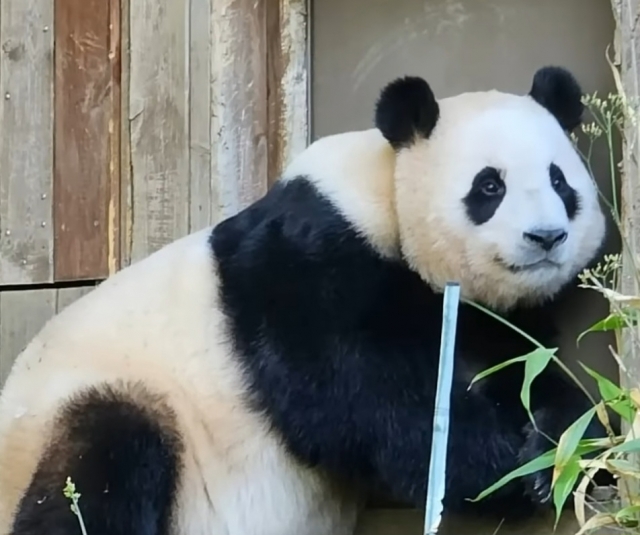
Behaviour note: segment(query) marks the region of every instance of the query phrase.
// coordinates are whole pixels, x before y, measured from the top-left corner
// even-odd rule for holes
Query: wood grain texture
[[[109,110],[108,134],[109,138],[109,166],[108,170],[109,182],[109,190],[107,220],[107,262],[108,274],[112,274],[120,268],[122,252],[121,232],[122,218],[121,214],[122,208],[121,178],[122,92],[121,86],[122,78],[122,11],[121,0],[109,0],[109,52],[108,56],[110,73]]]
[[[38,289],[36,290],[0,291],[0,387],[3,385],[16,357],[54,314],[56,310],[56,289]]]
[[[305,0],[278,0],[267,4],[268,74],[268,120],[269,134],[268,179],[270,185],[274,182],[289,162],[308,145],[308,115],[309,107],[307,58],[309,42],[307,5]]]
[[[621,203],[621,222],[623,239],[621,289],[623,294],[636,296],[640,294],[640,283],[638,279],[638,255],[640,251],[640,184],[638,180],[640,151],[640,140],[638,128],[630,121],[625,125],[620,178]],[[611,3],[616,23],[615,56],[614,60],[618,67],[621,87],[616,90],[625,95],[635,108],[635,114],[639,113],[637,106],[640,101],[640,0],[612,0]],[[640,326],[636,325],[622,330],[619,339],[618,353],[626,368],[620,371],[621,385],[626,388],[637,388],[640,377]],[[640,491],[640,483],[635,477],[621,479],[618,487],[625,505],[631,505]],[[634,463],[640,462],[640,455],[632,452],[629,460]],[[630,426],[623,419],[621,427],[624,433],[630,432]]]
[[[307,5],[306,0],[281,0],[281,45],[285,59],[281,84],[282,88],[282,105],[280,133],[280,157],[284,167],[297,155],[307,147],[309,140],[309,125],[308,121],[310,104],[308,52],[310,45]]]
[[[282,46],[281,7],[281,2],[278,0],[267,3],[267,82],[268,114],[268,182],[269,186],[278,179],[282,168],[280,132],[283,106],[282,97],[283,90],[282,86],[284,70],[284,64],[286,60]]]
[[[130,3],[130,77],[129,118],[131,122],[132,206],[132,231],[131,261],[140,259],[188,232],[189,215],[188,78],[188,44],[189,0],[136,0]]]
[[[42,328],[48,320],[72,303],[95,288],[95,284],[77,287],[13,290],[9,291],[0,291],[0,390],[4,383],[15,359],[31,340]]]
[[[56,291],[56,303],[55,310],[56,314],[62,311],[68,306],[90,292],[95,288],[95,285],[89,285],[83,286],[61,288]]]
[[[53,158],[53,2],[49,0],[1,0],[0,5],[0,285],[51,282],[53,275],[52,180]]]
[[[108,0],[55,0],[55,57],[56,61],[55,108],[55,169],[54,173],[55,281],[105,277],[109,272],[112,236],[112,212],[114,205],[110,152],[113,117],[113,69],[110,59],[110,5]]]
[[[131,139],[129,105],[130,73],[130,0],[120,0],[120,38],[121,44],[120,51],[121,75],[120,116],[120,230],[120,269],[130,264],[132,241],[133,194],[131,152]]]
[[[267,135],[268,131],[267,84],[266,2],[258,0],[212,0],[212,31],[213,41],[211,57],[212,85],[212,142],[211,173],[214,189],[212,197],[215,209],[213,223],[236,213],[266,193],[267,187],[268,159]]]
[[[211,33],[211,0],[191,0],[189,53],[190,61],[190,100],[189,104],[190,128],[189,134],[190,138],[190,215],[189,230],[194,231],[209,225],[215,220],[216,204],[214,197],[214,186],[211,179],[211,71],[212,38]]]

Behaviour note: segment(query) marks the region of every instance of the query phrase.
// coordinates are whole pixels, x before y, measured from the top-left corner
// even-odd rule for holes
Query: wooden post
[[[267,192],[267,131],[266,2],[255,2],[251,0],[212,0],[211,107],[211,141],[212,145],[211,174],[216,210],[213,223],[237,213]]]
[[[624,241],[622,261],[623,267],[620,291],[625,294],[637,295],[640,290],[635,266],[638,260],[633,258],[634,251],[640,251],[640,179],[638,165],[640,150],[635,128],[629,124],[626,128],[623,146],[621,174],[621,219]],[[615,57],[614,63],[618,65],[623,89],[628,99],[637,100],[640,96],[640,71],[638,65],[640,58],[639,14],[640,0],[611,0],[616,22]],[[640,378],[640,349],[633,342],[636,334],[627,329],[628,335],[623,335],[621,351],[623,360],[629,371],[622,378],[623,382],[632,377],[636,384]]]
[[[308,82],[309,67],[307,63],[309,41],[307,0],[279,0],[267,3],[267,42],[268,112],[269,134],[268,182],[272,184],[289,162],[307,146],[309,125],[307,120],[309,107]]]
[[[640,156],[640,146],[638,142],[638,127],[627,123],[622,147],[621,184],[621,217],[623,240],[621,292],[627,295],[638,295],[640,291],[639,273],[636,267],[640,248],[640,178],[638,164]],[[611,0],[614,16],[616,20],[615,51],[615,65],[619,68],[621,87],[628,100],[637,103],[640,96],[640,70],[638,64],[640,60],[640,0]],[[621,384],[626,387],[637,387],[640,382],[640,348],[636,342],[640,337],[640,327],[636,326],[623,331],[619,344],[618,351],[627,370],[621,374]],[[636,497],[640,489],[640,485],[632,478],[627,478],[626,485],[619,485],[622,500],[628,503],[631,496],[625,496],[625,487]],[[623,421],[623,432],[628,432],[628,428]]]

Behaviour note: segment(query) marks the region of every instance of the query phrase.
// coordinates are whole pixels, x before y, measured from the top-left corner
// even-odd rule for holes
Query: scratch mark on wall
[[[355,68],[352,74],[354,92],[366,82],[369,75],[385,57],[404,47],[410,42],[423,35],[430,34],[437,36],[445,32],[464,31],[465,26],[472,16],[461,1],[453,0],[445,0],[438,3],[428,0],[424,0],[422,15],[415,18],[405,19],[402,25],[392,30],[370,48]]]

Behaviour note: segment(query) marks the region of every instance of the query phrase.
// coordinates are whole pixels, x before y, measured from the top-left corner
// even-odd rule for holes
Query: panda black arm
[[[311,465],[319,465],[352,480],[391,491],[397,497],[422,507],[424,501],[440,336],[442,300],[402,263],[381,258],[305,180],[276,185],[265,198],[238,215],[220,224],[213,232],[211,242],[221,281],[220,297],[229,321],[230,336],[249,377],[252,398],[274,425],[292,452]],[[468,392],[464,374],[457,371],[454,385],[448,478],[448,506],[457,508],[517,465],[517,453],[524,440],[521,431],[524,421],[516,408],[504,408],[475,390]],[[465,319],[467,312],[461,313],[461,326],[472,325],[477,318]],[[483,350],[493,355],[488,337]],[[522,491],[511,494],[522,498]]]
[[[468,500],[474,497],[518,466],[518,448],[523,442],[522,436],[507,413],[499,408],[487,398],[476,393],[466,391],[465,385],[456,380],[452,393],[446,476],[446,490],[444,504],[448,511],[463,512],[468,509],[496,511],[501,514],[515,516],[521,513],[530,512],[531,503],[524,496],[522,484],[516,480],[477,504],[471,504]],[[431,416],[426,403],[412,407],[390,403],[377,417],[378,439],[373,452],[378,477],[388,488],[393,496],[404,500],[416,507],[423,507],[425,502],[427,479],[432,432]]]

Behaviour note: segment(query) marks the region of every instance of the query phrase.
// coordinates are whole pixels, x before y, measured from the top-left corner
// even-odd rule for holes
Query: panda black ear
[[[439,106],[433,93],[427,82],[419,77],[406,76],[395,80],[388,84],[381,92],[376,105],[375,116],[375,125],[396,150],[410,145],[415,142],[417,136],[428,138],[431,134],[439,118]]]
[[[582,94],[581,88],[574,76],[567,70],[561,67],[549,66],[540,69],[535,73],[529,95],[537,102],[549,111],[558,121],[564,130],[570,132],[581,124],[584,106],[581,100]]]

